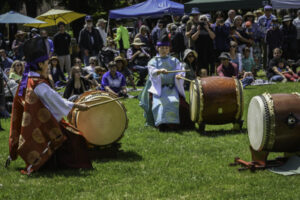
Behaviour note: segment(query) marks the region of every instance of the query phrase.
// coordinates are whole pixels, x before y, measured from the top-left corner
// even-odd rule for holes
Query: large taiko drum
[[[207,77],[198,79],[198,84],[195,81],[190,84],[189,95],[190,93],[190,112],[191,120],[199,124],[217,124],[236,123],[240,123],[242,118],[243,110],[243,89],[241,83],[238,79],[226,77]]]
[[[292,94],[271,94],[265,93],[261,95],[253,97],[250,102],[248,110],[247,124],[248,130],[248,134],[250,142],[251,147],[256,151],[286,152],[294,152],[300,150],[300,95],[296,93]]]
[[[69,121],[77,128],[81,131],[84,138],[90,143],[96,145],[102,146],[111,144],[119,140],[122,136],[128,125],[128,121],[126,113],[126,109],[120,101],[114,101],[100,105],[92,107],[88,110],[83,112],[73,109],[71,113],[68,117]],[[92,91],[90,92],[86,92],[79,97],[76,101],[76,103],[82,103],[86,102],[85,105],[91,105],[96,103],[105,102],[115,99],[111,95],[105,92],[97,91]]]

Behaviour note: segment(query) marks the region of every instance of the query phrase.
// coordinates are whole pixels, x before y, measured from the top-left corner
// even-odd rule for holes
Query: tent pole
[[[174,16],[172,14],[171,16],[173,23],[175,23]]]

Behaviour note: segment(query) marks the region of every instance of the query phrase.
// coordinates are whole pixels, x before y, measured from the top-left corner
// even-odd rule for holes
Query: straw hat
[[[49,59],[50,63],[52,60],[56,60],[59,61],[57,56],[53,56]]]
[[[15,33],[15,37],[21,36],[22,35],[26,35],[26,32],[22,31],[23,30],[18,30],[16,34]]]
[[[294,20],[289,16],[291,15],[285,15],[283,18],[282,22],[290,21]]]
[[[132,44],[133,45],[141,46],[146,44],[142,43],[141,39],[137,37],[138,38],[135,38]]]
[[[247,17],[253,17],[254,18],[255,17],[254,13],[253,13],[249,11],[250,12],[248,12],[242,17],[244,17],[244,21]]]
[[[116,58],[115,56],[114,62],[121,61],[123,62],[123,66],[127,66],[127,60],[121,56],[117,56]]]

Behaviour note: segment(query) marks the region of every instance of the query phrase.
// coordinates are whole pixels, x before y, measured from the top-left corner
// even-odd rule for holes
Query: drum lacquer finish
[[[71,120],[69,117],[69,121],[73,124],[80,130],[87,141],[92,144],[102,146],[111,144],[117,141],[122,137],[124,132],[127,127],[128,121],[126,114],[126,110],[122,103],[118,101],[115,101],[98,106],[92,107],[87,111],[81,112],[75,109],[72,112]],[[81,103],[91,101],[93,100],[93,102],[85,104],[88,105],[95,104],[94,100],[98,100],[95,102],[98,103],[114,99],[112,96],[107,93],[103,92],[95,91],[87,92],[80,96],[76,103]]]
[[[253,98],[250,103],[248,111],[248,132],[250,143],[253,149],[257,151],[287,152],[294,152],[300,150],[300,96],[297,94],[270,94],[266,93],[262,95],[254,97]]]
[[[200,124],[203,122],[207,124],[223,124],[235,122],[240,120],[242,116],[243,112],[243,93],[242,86],[239,80],[233,78],[223,77],[208,77],[206,78],[201,78],[198,82],[199,90],[197,90],[197,84],[192,83],[190,87],[190,102],[191,120]]]

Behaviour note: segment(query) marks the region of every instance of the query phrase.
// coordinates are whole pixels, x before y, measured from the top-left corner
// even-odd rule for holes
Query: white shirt
[[[297,40],[299,40],[300,38],[300,17],[298,17],[293,20],[293,24],[296,26],[297,32]]]
[[[58,122],[65,116],[67,116],[69,112],[70,112],[74,105],[74,103],[67,100],[63,98],[54,90],[48,85],[44,83],[40,83],[35,87],[34,92],[40,99],[43,104],[51,113]],[[29,72],[29,76],[40,76],[38,73],[34,72]]]

